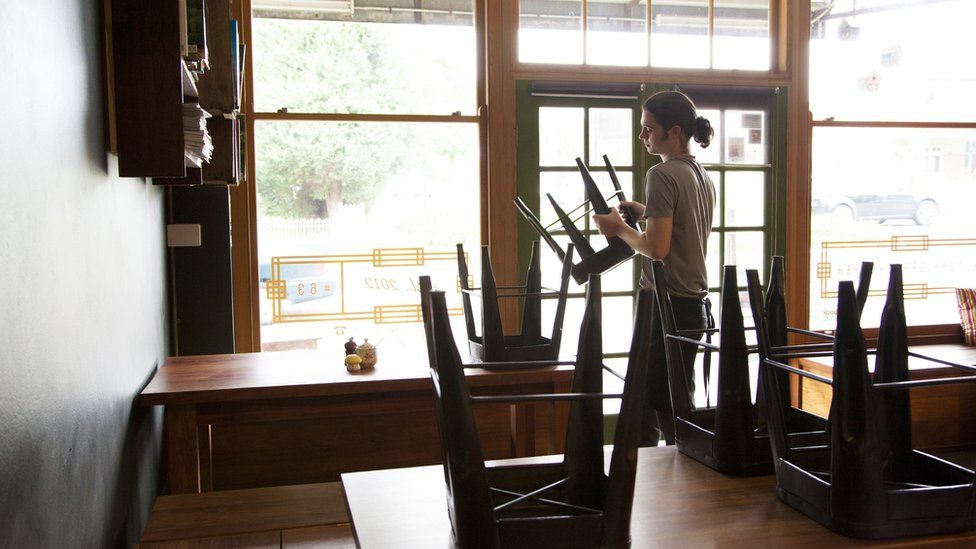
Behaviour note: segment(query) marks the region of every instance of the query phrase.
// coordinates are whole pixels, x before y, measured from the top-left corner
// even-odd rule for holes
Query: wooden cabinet
[[[236,28],[229,0],[111,0],[110,8],[114,111],[114,120],[120,177],[152,177],[155,184],[239,183],[241,163],[239,105],[241,63]],[[186,159],[187,144],[184,139],[184,106],[185,102],[198,103],[211,115],[205,122],[214,147],[210,162],[197,169]],[[188,61],[181,53],[187,24],[186,5],[195,1],[205,14],[206,46],[209,68],[199,73],[188,70]]]

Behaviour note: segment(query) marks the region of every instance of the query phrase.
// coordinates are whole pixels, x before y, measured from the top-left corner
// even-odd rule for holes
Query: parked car
[[[891,194],[885,195],[865,194],[836,197],[815,198],[812,205],[814,213],[829,214],[839,221],[849,221],[867,219],[882,222],[892,219],[911,219],[918,225],[930,225],[938,215],[939,209],[937,201],[931,197],[919,197],[909,194]]]
[[[285,279],[286,299],[294,304],[325,298],[335,294],[336,284],[326,272],[324,266],[315,264],[299,264],[295,265],[287,265],[282,268]],[[271,266],[267,263],[260,263],[259,268],[259,278],[261,293],[265,292],[266,283],[271,277]]]

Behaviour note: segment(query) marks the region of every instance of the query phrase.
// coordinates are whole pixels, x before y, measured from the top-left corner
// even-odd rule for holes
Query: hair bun
[[[697,142],[704,148],[708,147],[714,134],[714,131],[708,119],[707,119],[702,116],[696,116],[694,124],[694,130],[693,139]]]

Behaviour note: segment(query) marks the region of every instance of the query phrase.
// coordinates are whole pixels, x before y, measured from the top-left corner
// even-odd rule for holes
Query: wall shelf
[[[111,37],[113,78],[114,118],[120,177],[153,177],[153,183],[163,185],[195,185],[203,182],[234,185],[240,181],[241,149],[239,145],[242,126],[238,123],[241,49],[237,35],[237,21],[231,18],[230,0],[111,0]],[[184,135],[184,102],[197,103],[212,116],[205,121],[215,148],[209,162],[195,168]],[[203,13],[206,41],[199,44],[201,50],[206,50],[209,68],[196,74],[190,68],[208,65],[199,61],[199,55],[181,57],[182,43],[187,34],[186,3],[198,2],[198,10],[190,9],[189,13]]]

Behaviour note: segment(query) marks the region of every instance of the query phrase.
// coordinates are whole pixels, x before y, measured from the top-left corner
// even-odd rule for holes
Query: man
[[[648,170],[645,183],[647,205],[627,201],[621,203],[618,211],[592,216],[601,234],[620,237],[643,256],[641,286],[651,289],[651,259],[659,259],[663,261],[677,327],[682,330],[704,329],[707,323],[706,298],[708,286],[705,260],[715,201],[715,188],[707,173],[689,152],[689,143],[692,138],[704,147],[708,146],[714,133],[708,120],[699,116],[692,101],[681,92],[665,91],[653,95],[644,103],[639,138],[649,153],[661,156],[661,162]],[[668,444],[674,444],[674,426],[659,309],[655,306],[652,321],[652,342],[648,378],[646,414],[642,431],[642,445],[655,447],[663,436]],[[694,365],[697,349],[694,344],[682,343],[682,364],[692,399],[694,392]],[[644,231],[632,229],[620,215],[644,219]],[[699,332],[693,339],[700,339],[703,332]]]

